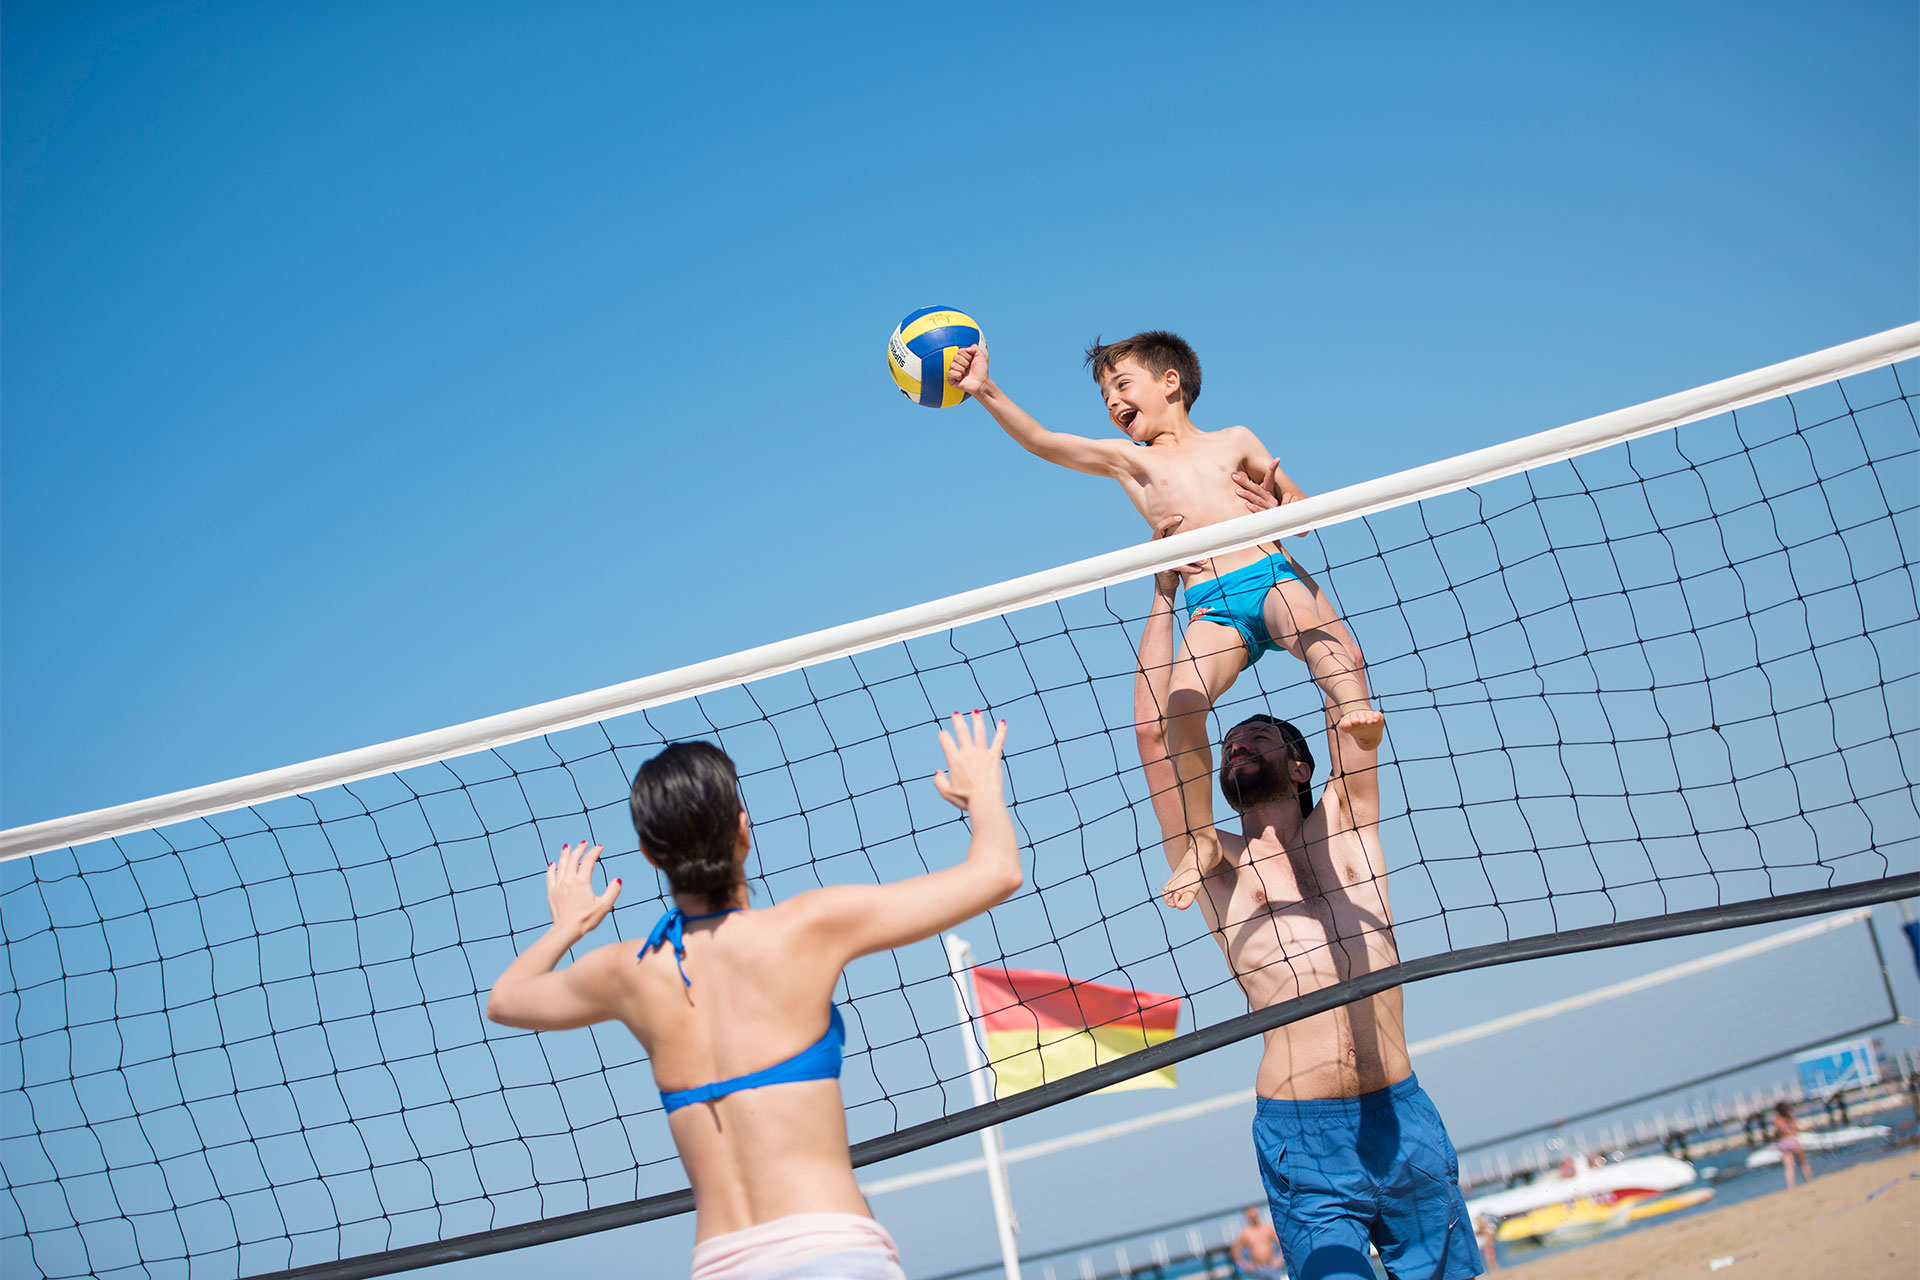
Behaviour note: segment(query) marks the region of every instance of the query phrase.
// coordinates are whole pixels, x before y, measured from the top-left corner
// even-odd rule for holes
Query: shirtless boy
[[[1483,1264],[1458,1184],[1457,1156],[1433,1105],[1412,1072],[1404,1034],[1401,988],[1396,988],[1268,1032],[1256,1080],[1255,1145],[1284,1255],[1296,1275],[1371,1278],[1370,1240],[1394,1280],[1461,1280],[1481,1273]],[[1330,770],[1319,804],[1312,800],[1313,757],[1300,731],[1283,721],[1259,714],[1232,728],[1223,739],[1220,790],[1240,816],[1240,831],[1219,834],[1222,860],[1201,879],[1198,899],[1204,918],[1253,1008],[1267,1008],[1398,962],[1380,840],[1376,752],[1338,729],[1344,710],[1331,694],[1325,703]],[[1138,745],[1170,866],[1185,856],[1185,824],[1160,719],[1174,658],[1173,617],[1178,574],[1157,577],[1154,604],[1143,635],[1135,694]]]
[[[1212,821],[1212,763],[1206,716],[1242,671],[1269,649],[1282,648],[1302,659],[1337,715],[1337,727],[1362,749],[1373,750],[1383,735],[1383,718],[1370,704],[1363,670],[1329,602],[1275,543],[1213,556],[1185,583],[1189,621],[1164,704],[1154,709],[1155,722],[1163,720],[1184,816],[1185,850],[1163,892],[1168,904],[1182,910],[1191,904],[1203,876],[1216,867],[1222,852]],[[1187,532],[1247,513],[1234,477],[1246,476],[1284,502],[1302,497],[1255,434],[1242,425],[1210,431],[1195,427],[1188,414],[1200,391],[1200,364],[1190,345],[1172,333],[1153,331],[1088,349],[1087,360],[1102,393],[1109,418],[1126,439],[1097,439],[1047,430],[1004,394],[989,376],[987,350],[977,345],[955,355],[948,380],[971,395],[1024,448],[1050,462],[1116,480],[1156,532]]]

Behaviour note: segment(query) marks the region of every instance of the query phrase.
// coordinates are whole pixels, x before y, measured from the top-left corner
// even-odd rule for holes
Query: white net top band
[[[1150,572],[1312,529],[1333,525],[1763,402],[1920,355],[1920,323],[1914,323],[1689,390],[1187,533],[1123,549],[911,607],[521,709],[263,772],[0,832],[0,861],[213,815],[509,744],[790,671],[1141,577]]]

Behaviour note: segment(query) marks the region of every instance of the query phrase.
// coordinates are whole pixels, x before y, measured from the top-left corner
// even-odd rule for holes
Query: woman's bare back
[[[746,1075],[784,1062],[822,1039],[840,969],[805,939],[804,913],[775,906],[686,925],[685,984],[670,943],[639,957],[644,940],[625,941],[607,949],[624,953],[619,1014],[649,1055],[656,1083],[664,1091],[679,1091]],[[775,1084],[681,1107],[667,1118],[699,1206],[697,1237],[702,1240],[798,1212],[868,1213],[847,1161],[847,1131],[838,1080],[828,1079]]]

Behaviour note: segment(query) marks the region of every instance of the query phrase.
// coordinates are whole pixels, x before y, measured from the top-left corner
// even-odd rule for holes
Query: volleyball
[[[888,342],[889,371],[902,393],[919,405],[941,408],[961,403],[968,396],[946,380],[955,351],[983,342],[978,323],[966,313],[947,307],[926,307],[912,312],[895,327]]]

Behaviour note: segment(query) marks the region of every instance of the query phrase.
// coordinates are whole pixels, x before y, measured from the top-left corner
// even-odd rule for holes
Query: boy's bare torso
[[[1344,830],[1327,836],[1329,806],[1321,805],[1305,823],[1303,847],[1289,849],[1270,835],[1256,838],[1220,831],[1224,861],[1205,877],[1199,900],[1209,925],[1253,1008],[1261,1010],[1398,962],[1387,899],[1384,860],[1373,834]],[[1255,1087],[1261,1097],[1292,1099],[1351,1097],[1388,1087],[1412,1072],[1405,1046],[1401,988],[1396,987],[1378,995],[1269,1031]]]
[[[1126,450],[1127,465],[1117,479],[1138,511],[1156,530],[1170,515],[1183,517],[1178,531],[1183,533],[1248,514],[1248,509],[1232,478],[1236,472],[1258,480],[1270,464],[1266,451],[1252,431],[1238,426],[1212,431],[1193,429]],[[1211,556],[1201,577],[1217,576],[1265,558],[1273,548],[1259,545]]]

